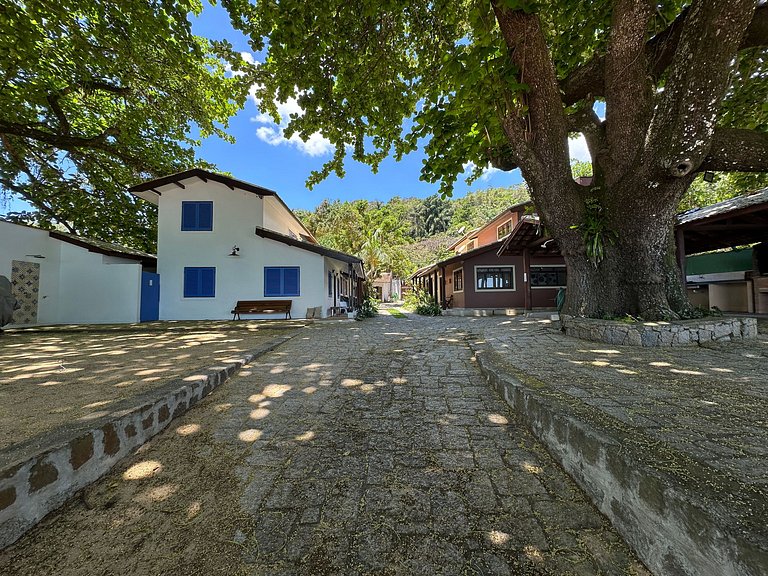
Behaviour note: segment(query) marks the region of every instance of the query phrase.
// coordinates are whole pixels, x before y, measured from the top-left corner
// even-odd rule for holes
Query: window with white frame
[[[565,265],[542,265],[538,266],[531,266],[530,271],[530,280],[532,288],[555,288],[566,287],[567,283],[567,274]]]
[[[453,292],[463,292],[463,268],[459,268],[453,271]]]
[[[477,266],[475,269],[476,291],[512,291],[516,290],[515,286],[514,271],[514,266]]]
[[[500,240],[510,234],[512,230],[512,220],[510,219],[505,222],[497,227],[497,239]]]

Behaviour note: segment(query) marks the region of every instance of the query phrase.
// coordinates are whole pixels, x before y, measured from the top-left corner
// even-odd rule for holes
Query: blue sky
[[[234,177],[277,191],[290,208],[311,210],[324,199],[345,200],[363,199],[386,201],[394,196],[409,197],[425,197],[437,192],[439,185],[420,181],[419,177],[424,155],[418,150],[397,163],[390,157],[380,164],[378,173],[373,174],[368,166],[348,159],[345,166],[347,175],[342,179],[332,175],[310,191],[304,185],[311,172],[320,168],[333,155],[326,142],[318,133],[306,144],[296,138],[288,140],[283,137],[281,125],[277,125],[263,115],[253,99],[249,99],[244,109],[231,119],[229,131],[237,140],[234,145],[214,138],[205,140],[198,151],[198,156],[216,165],[220,170],[230,172]],[[219,6],[212,6],[206,3],[202,15],[193,21],[193,29],[196,34],[213,39],[228,39],[236,50],[248,53],[246,57],[253,57],[245,37],[232,29],[226,11]],[[511,186],[523,182],[519,171],[507,173],[491,169],[469,187],[461,178],[456,183],[453,197],[461,197],[468,192],[493,187]],[[586,147],[582,141],[572,143],[572,156],[585,159]],[[289,102],[278,106],[287,121],[287,114],[298,109],[295,103]],[[23,209],[25,204],[13,200],[6,210],[11,211]],[[0,212],[6,211],[1,204]]]
[[[317,170],[332,157],[332,149],[318,133],[306,145],[296,137],[289,141],[282,136],[280,127],[262,114],[253,99],[249,99],[245,107],[231,122],[229,132],[237,139],[234,145],[212,139],[205,142],[200,151],[200,156],[217,165],[219,169],[230,172],[236,177],[277,191],[291,208],[312,209],[324,199],[354,200],[360,198],[385,201],[395,196],[410,196],[425,197],[438,191],[439,185],[420,181],[419,177],[424,155],[419,151],[412,153],[399,162],[389,158],[383,161],[375,175],[368,166],[348,159],[345,164],[346,175],[342,180],[333,174],[309,191],[304,184],[313,170]],[[232,29],[226,10],[206,4],[202,14],[193,24],[195,34],[213,39],[227,38],[236,49],[258,59],[258,55],[252,55],[245,37]],[[456,184],[454,197],[462,196],[469,190],[477,190],[490,187],[509,186],[523,182],[519,172],[507,173],[492,171],[487,173],[470,187],[461,178]],[[289,102],[278,107],[287,122],[287,114],[300,110],[294,103]]]

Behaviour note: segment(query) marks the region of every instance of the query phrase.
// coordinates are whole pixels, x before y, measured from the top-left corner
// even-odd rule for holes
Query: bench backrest
[[[254,300],[252,301],[237,301],[235,308],[237,309],[260,308],[291,308],[292,300]]]

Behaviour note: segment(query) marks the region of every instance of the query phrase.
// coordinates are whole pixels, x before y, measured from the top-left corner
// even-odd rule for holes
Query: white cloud
[[[590,162],[591,158],[586,141],[583,135],[579,135],[579,137],[569,139],[569,150],[570,158],[582,161]]]
[[[275,123],[273,118],[268,114],[261,112],[256,116],[251,118],[253,122],[265,125],[257,128],[256,135],[259,139],[272,146],[286,145],[293,146],[304,154],[314,157],[326,155],[333,152],[334,147],[330,141],[318,132],[314,133],[305,141],[297,134],[293,134],[290,138],[286,138],[284,133],[290,121],[292,115],[301,117],[304,113],[296,98],[290,97],[284,102],[276,102],[277,111],[280,119],[280,123]],[[259,108],[260,101],[256,96],[257,86],[252,86],[250,95],[255,105]]]
[[[239,53],[242,59],[246,64],[253,66],[259,66],[260,64],[250,52],[244,52]],[[237,71],[233,70],[231,65],[227,64],[225,68],[226,72],[234,76],[244,76],[245,72],[239,70]],[[253,93],[253,89],[252,87],[251,93]]]
[[[478,179],[479,181],[484,182],[488,181],[496,174],[503,171],[488,164],[483,168],[482,173]],[[469,175],[475,170],[476,166],[475,162],[468,162],[463,164],[464,173]]]

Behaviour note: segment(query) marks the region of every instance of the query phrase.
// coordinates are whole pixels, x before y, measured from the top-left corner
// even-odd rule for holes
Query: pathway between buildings
[[[176,422],[113,472],[0,555],[1,574],[255,574],[274,575],[375,574],[648,574],[611,527],[487,385],[474,362],[461,328],[427,319],[383,316],[365,322],[316,324],[249,367]]]

